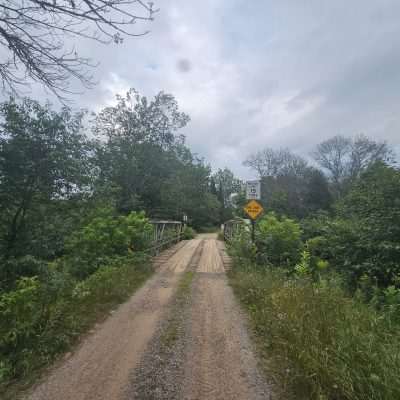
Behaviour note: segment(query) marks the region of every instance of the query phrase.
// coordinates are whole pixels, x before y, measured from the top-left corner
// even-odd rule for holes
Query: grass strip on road
[[[179,337],[179,328],[181,324],[181,313],[184,306],[187,302],[191,292],[191,287],[195,272],[191,271],[186,271],[183,275],[180,281],[176,292],[174,305],[169,318],[167,324],[163,330],[160,339],[160,343],[164,346],[168,348],[172,347]]]

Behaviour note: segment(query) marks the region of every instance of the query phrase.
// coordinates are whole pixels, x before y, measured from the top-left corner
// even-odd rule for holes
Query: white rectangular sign
[[[259,179],[254,181],[247,181],[246,184],[246,199],[250,200],[254,199],[255,200],[259,200],[261,197],[261,187]]]

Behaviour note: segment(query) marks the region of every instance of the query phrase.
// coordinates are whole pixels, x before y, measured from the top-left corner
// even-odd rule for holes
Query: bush
[[[231,257],[232,257],[239,263],[248,261],[255,262],[257,261],[257,250],[256,245],[252,243],[251,239],[250,232],[247,226],[245,228],[240,230],[238,234],[233,237],[228,246],[228,251]]]
[[[293,266],[299,259],[300,251],[302,247],[300,225],[293,220],[285,217],[279,219],[274,213],[270,213],[257,222],[256,229],[255,241],[260,261],[275,265],[280,265]]]
[[[21,277],[30,277],[39,276],[43,275],[46,271],[48,263],[29,255],[21,257],[17,258],[12,257],[6,260],[0,260],[0,292],[13,289],[17,280]]]
[[[85,278],[97,270],[100,266],[109,264],[112,257],[125,256],[135,251],[139,251],[143,250],[149,246],[152,231],[152,227],[148,220],[142,212],[138,213],[133,212],[126,216],[115,216],[110,210],[103,210],[101,215],[96,217],[87,225],[80,230],[76,232],[67,240],[66,247],[67,254],[66,261],[73,275],[81,279]]]
[[[186,226],[183,231],[182,236],[181,236],[183,240],[189,240],[194,239],[196,235],[196,231],[192,228],[188,226]]]
[[[289,388],[295,399],[307,399],[396,400],[400,398],[400,336],[396,327],[388,314],[383,314],[365,304],[346,296],[336,279],[323,280],[318,285],[307,279],[295,279],[287,280],[287,271],[255,268],[245,264],[236,265],[229,275],[236,294],[248,311],[257,337],[260,349],[266,360],[265,366],[282,388]]]
[[[399,289],[400,263],[400,171],[381,163],[377,163],[364,172],[354,184],[350,190],[336,205],[336,216],[321,213],[302,222],[303,236],[305,240],[311,239],[317,236],[323,238],[318,249],[319,256],[329,261],[331,266],[343,275],[346,279],[347,287],[353,292],[358,289],[363,289],[366,300],[372,300],[378,290],[382,293],[377,297],[384,298],[383,292],[387,287],[392,286]]]

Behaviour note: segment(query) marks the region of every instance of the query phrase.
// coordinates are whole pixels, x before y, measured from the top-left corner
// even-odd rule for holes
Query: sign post
[[[251,237],[253,244],[255,241],[255,223],[257,218],[264,210],[260,203],[255,200],[261,199],[261,188],[260,181],[247,181],[246,184],[246,200],[250,200],[243,209],[251,219],[252,227]]]

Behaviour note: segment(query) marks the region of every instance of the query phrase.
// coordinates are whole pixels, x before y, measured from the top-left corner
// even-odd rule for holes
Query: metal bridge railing
[[[223,231],[224,235],[224,239],[226,242],[230,242],[234,237],[235,236],[241,233],[243,229],[247,226],[246,221],[242,219],[234,219],[228,221],[224,223],[224,227]]]
[[[153,230],[149,239],[151,243],[150,247],[145,251],[153,255],[157,255],[161,251],[166,248],[180,241],[182,237],[183,231],[183,223],[179,221],[159,220],[152,220],[149,222],[153,225]]]

